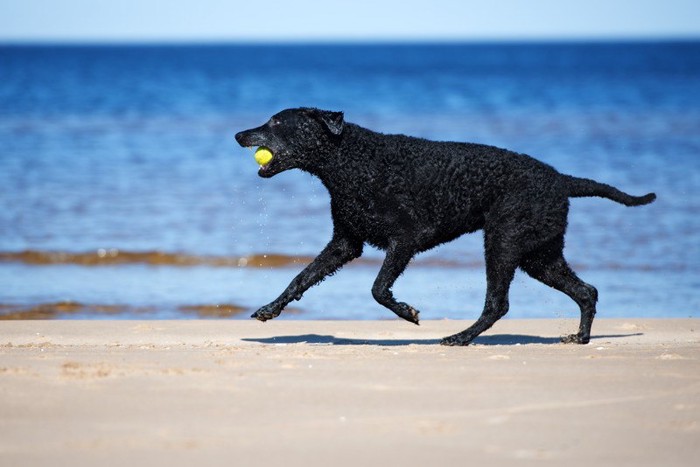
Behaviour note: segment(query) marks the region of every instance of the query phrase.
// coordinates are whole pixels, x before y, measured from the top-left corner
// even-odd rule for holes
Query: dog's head
[[[260,146],[269,149],[273,156],[270,162],[260,167],[258,174],[262,177],[270,177],[288,169],[297,168],[313,172],[315,167],[322,163],[326,153],[336,146],[342,135],[344,128],[343,112],[333,112],[310,108],[285,109],[276,114],[266,123],[259,127],[239,132],[235,137],[238,143],[244,147]]]

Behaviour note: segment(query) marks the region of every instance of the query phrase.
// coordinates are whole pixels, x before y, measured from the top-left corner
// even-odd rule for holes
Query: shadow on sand
[[[389,346],[422,345],[436,345],[440,344],[440,339],[355,339],[335,337],[331,335],[306,334],[304,335],[278,336],[263,338],[243,338],[242,341],[255,342],[266,344],[300,344],[304,343],[314,345],[366,345]],[[546,337],[512,334],[498,334],[500,335],[479,336],[472,343],[479,345],[515,345],[538,344],[561,344],[560,337]],[[635,333],[631,334],[607,335],[593,335],[591,341],[606,339],[612,339],[639,336],[643,333]]]

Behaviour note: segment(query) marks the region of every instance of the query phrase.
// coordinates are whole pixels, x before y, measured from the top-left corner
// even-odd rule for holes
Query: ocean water
[[[600,317],[698,317],[700,275],[700,42],[648,43],[321,45],[103,46],[0,46],[0,318],[246,318],[254,309],[274,299],[331,237],[329,198],[319,181],[301,172],[287,172],[268,180],[259,179],[251,151],[239,148],[232,137],[239,130],[259,125],[284,107],[309,106],[345,111],[346,119],[381,132],[496,145],[532,155],[564,172],[605,182],[635,195],[655,191],[659,199],[650,206],[629,208],[601,199],[573,199],[565,254],[580,276],[600,290]],[[423,319],[476,319],[484,303],[485,283],[480,232],[418,256],[393,288],[396,296],[420,309]],[[292,304],[280,319],[393,319],[393,314],[374,302],[369,291],[381,263],[382,252],[367,247],[365,255]],[[509,317],[578,317],[577,306],[568,298],[518,272],[512,287]]]

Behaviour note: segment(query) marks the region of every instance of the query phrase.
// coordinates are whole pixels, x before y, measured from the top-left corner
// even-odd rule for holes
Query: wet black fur
[[[315,260],[304,269],[278,298],[251,316],[263,321],[276,317],[289,302],[300,299],[305,291],[362,253],[364,244],[368,243],[386,251],[386,257],[372,289],[373,298],[402,318],[418,324],[418,310],[394,298],[390,288],[416,254],[480,229],[484,230],[487,289],[483,313],[470,328],[441,340],[444,345],[466,345],[508,312],[508,290],[517,268],[572,298],[580,307],[581,319],[578,333],[562,338],[564,342],[588,343],[596,308],[597,290],[577,277],[562,256],[570,197],[599,196],[630,206],[646,204],[656,199],[653,193],[640,197],[631,196],[605,184],[561,174],[550,166],[525,155],[486,145],[450,142],[437,142],[401,135],[380,134],[344,121],[342,113],[302,108],[284,110],[259,127],[238,133],[235,138],[243,146],[267,146],[274,155],[272,161],[258,172],[261,177],[270,177],[287,169],[298,168],[319,177],[330,193],[334,230],[332,239]]]

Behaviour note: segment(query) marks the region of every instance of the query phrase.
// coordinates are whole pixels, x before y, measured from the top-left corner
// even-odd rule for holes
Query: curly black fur
[[[442,341],[446,345],[466,345],[508,312],[508,289],[518,266],[535,279],[568,295],[581,309],[579,333],[563,338],[565,342],[588,343],[596,308],[597,290],[577,277],[562,256],[570,197],[599,196],[630,206],[648,204],[656,198],[654,194],[636,197],[595,181],[560,174],[552,167],[528,156],[486,145],[450,142],[437,142],[401,135],[383,135],[344,121],[342,113],[302,108],[284,110],[259,127],[238,133],[235,138],[243,146],[266,146],[273,154],[272,162],[260,169],[259,176],[270,177],[287,169],[298,168],[318,176],[330,193],[334,231],[332,239],[319,256],[298,275],[278,298],[251,316],[263,321],[276,317],[287,304],[300,298],[305,291],[362,253],[364,242],[386,251],[386,257],[372,289],[373,298],[402,318],[417,324],[419,312],[408,304],[396,300],[391,291],[392,285],[416,254],[480,229],[484,230],[487,288],[484,312],[471,327]]]

